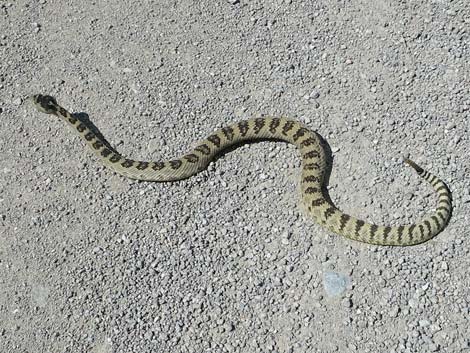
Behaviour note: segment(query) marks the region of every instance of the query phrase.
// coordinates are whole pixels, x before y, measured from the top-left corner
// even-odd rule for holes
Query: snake
[[[37,110],[43,113],[54,115],[63,120],[82,138],[104,165],[120,175],[137,180],[160,182],[170,182],[188,178],[205,169],[211,161],[225,149],[246,142],[261,140],[281,140],[295,145],[300,152],[302,161],[300,181],[301,200],[307,213],[318,224],[330,231],[355,241],[371,244],[389,246],[408,246],[423,243],[434,237],[447,226],[452,212],[452,202],[451,193],[445,182],[422,168],[410,159],[405,158],[404,162],[416,171],[418,175],[430,184],[439,197],[437,207],[418,222],[409,225],[387,226],[372,224],[345,213],[336,207],[328,196],[326,181],[327,162],[325,142],[317,132],[309,129],[298,121],[283,117],[265,117],[243,120],[216,130],[205,139],[198,142],[196,147],[181,157],[165,161],[138,161],[123,156],[106,141],[102,135],[76,116],[58,104],[55,98],[49,95],[36,94],[30,97]]]

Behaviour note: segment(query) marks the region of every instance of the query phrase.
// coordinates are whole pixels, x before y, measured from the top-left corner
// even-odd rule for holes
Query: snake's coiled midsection
[[[181,157],[172,160],[155,162],[139,161],[126,158],[120,154],[82,122],[58,104],[52,96],[36,95],[31,98],[41,112],[55,115],[66,121],[90,147],[106,166],[120,174],[133,179],[162,182],[173,181],[187,178],[206,168],[209,162],[222,150],[230,146],[247,140],[278,139],[294,144],[300,151],[302,158],[301,186],[302,200],[308,213],[315,221],[331,231],[354,240],[372,244],[387,245],[415,245],[426,241],[438,234],[447,224],[452,211],[451,194],[444,182],[421,168],[411,160],[404,160],[422,177],[430,183],[439,196],[438,207],[434,212],[416,224],[399,226],[378,226],[353,217],[337,209],[324,194],[325,154],[320,137],[297,121],[285,118],[259,118],[241,121],[218,130],[199,143],[193,150]]]

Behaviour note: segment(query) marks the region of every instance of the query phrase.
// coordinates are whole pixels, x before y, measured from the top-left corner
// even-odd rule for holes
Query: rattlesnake
[[[324,148],[319,135],[303,126],[300,122],[284,118],[259,118],[244,120],[217,130],[196,146],[192,151],[177,159],[156,162],[138,161],[125,158],[75,116],[59,105],[53,97],[39,94],[30,97],[39,111],[55,115],[68,123],[90,147],[103,164],[120,174],[133,179],[162,182],[173,181],[187,178],[203,170],[216,155],[225,148],[244,141],[252,140],[273,139],[286,141],[297,146],[302,156],[301,191],[304,206],[308,213],[319,224],[333,232],[354,240],[372,244],[405,246],[418,244],[433,238],[446,226],[450,218],[452,207],[450,191],[442,180],[424,170],[409,159],[404,159],[420,176],[430,183],[439,196],[438,206],[436,211],[416,224],[396,226],[380,226],[368,223],[344,213],[335,207],[326,195],[324,181],[326,165]]]

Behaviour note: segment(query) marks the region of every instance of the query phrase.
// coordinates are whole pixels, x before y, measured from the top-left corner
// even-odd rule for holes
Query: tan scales
[[[241,121],[217,130],[190,152],[179,158],[168,161],[153,162],[132,160],[124,157],[92,131],[82,122],[58,104],[53,97],[39,94],[32,97],[33,102],[39,111],[58,116],[68,123],[90,147],[105,165],[121,175],[138,180],[165,182],[188,178],[206,168],[210,161],[222,150],[232,145],[245,141],[268,139],[282,140],[294,144],[300,151],[302,156],[301,189],[303,203],[308,213],[319,224],[333,232],[354,240],[372,244],[405,246],[418,244],[433,238],[448,224],[452,209],[451,194],[445,183],[440,179],[424,170],[411,160],[405,160],[420,176],[430,183],[439,196],[438,206],[435,211],[416,224],[397,226],[380,226],[369,223],[346,214],[335,207],[324,194],[324,179],[326,167],[325,152],[318,134],[308,129],[299,122],[285,118],[260,118]]]

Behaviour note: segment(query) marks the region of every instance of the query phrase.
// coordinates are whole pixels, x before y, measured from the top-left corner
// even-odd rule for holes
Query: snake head
[[[36,94],[31,97],[31,99],[36,108],[41,112],[48,114],[56,114],[59,108],[56,100],[54,97],[47,95]]]

